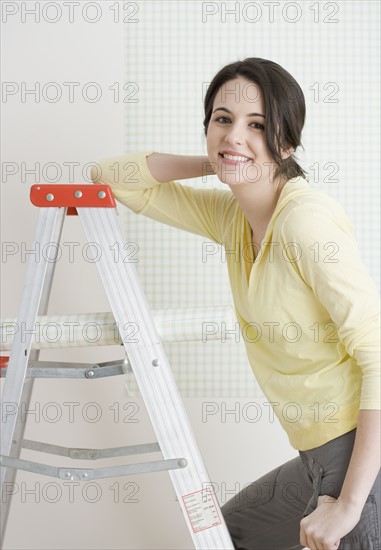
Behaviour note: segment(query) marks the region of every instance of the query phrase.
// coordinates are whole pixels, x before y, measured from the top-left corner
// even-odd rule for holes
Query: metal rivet
[[[154,359],[153,361],[152,359],[152,364],[155,368],[156,367],[160,365],[160,363],[158,359]]]
[[[88,477],[87,473],[82,473],[81,476],[82,479],[86,479]]]
[[[101,199],[105,198],[106,196],[106,192],[104,191],[99,191],[98,193],[98,197]]]
[[[85,374],[87,378],[91,378],[94,377],[95,374],[93,370],[87,370]]]
[[[82,191],[78,190],[74,192],[74,197],[77,198],[81,198],[83,194]]]
[[[45,198],[46,198],[47,202],[48,200],[49,202],[54,200],[54,195],[50,193],[48,193]]]
[[[186,459],[184,458],[180,458],[179,460],[178,458],[178,463],[179,467],[183,468],[187,466],[188,463]]]

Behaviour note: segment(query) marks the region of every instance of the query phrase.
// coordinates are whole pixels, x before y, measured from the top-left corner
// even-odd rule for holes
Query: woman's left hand
[[[300,524],[300,543],[312,550],[337,550],[340,543],[340,539],[350,532],[360,520],[361,512],[346,504],[344,502],[327,495],[318,496],[318,504],[316,509],[302,520]]]

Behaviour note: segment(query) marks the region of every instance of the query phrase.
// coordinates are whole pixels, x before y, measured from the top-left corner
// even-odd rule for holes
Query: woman
[[[228,65],[216,74],[206,93],[204,127],[207,145],[207,156],[168,155],[155,152],[129,154],[103,160],[92,174],[93,181],[110,185],[116,198],[132,210],[158,221],[208,238],[224,246],[235,309],[253,373],[299,455],[245,488],[221,508],[235,548],[269,550],[301,549],[380,550],[380,398],[379,299],[377,290],[361,259],[351,224],[343,208],[331,197],[310,187],[293,154],[300,145],[305,116],[304,94],[294,78],[275,62],[259,58],[248,58]],[[231,190],[195,188],[182,185],[174,180],[199,177],[214,173]]]

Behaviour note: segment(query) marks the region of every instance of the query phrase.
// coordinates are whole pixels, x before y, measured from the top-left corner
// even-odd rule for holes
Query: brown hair
[[[221,86],[226,82],[241,76],[258,85],[263,98],[265,110],[265,135],[270,154],[276,165],[274,180],[279,177],[289,179],[299,176],[306,178],[306,173],[296,161],[296,157],[292,154],[286,159],[281,158],[281,149],[293,148],[294,152],[299,145],[303,148],[301,142],[301,133],[304,125],[306,109],[303,91],[292,75],[278,64],[272,61],[260,58],[247,58],[242,61],[237,61],[222,68],[214,77],[207,90],[204,101],[205,118],[203,123],[206,137],[212,112],[214,99]]]

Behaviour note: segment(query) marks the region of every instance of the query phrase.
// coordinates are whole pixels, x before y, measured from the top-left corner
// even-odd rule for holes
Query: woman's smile
[[[251,158],[248,158],[244,156],[225,153],[221,154],[219,152],[219,156],[221,160],[224,164],[233,165],[240,164],[244,164],[253,162]]]

